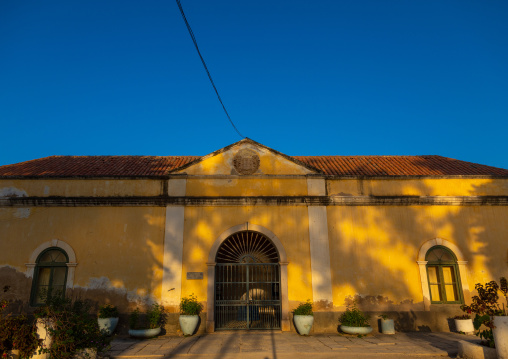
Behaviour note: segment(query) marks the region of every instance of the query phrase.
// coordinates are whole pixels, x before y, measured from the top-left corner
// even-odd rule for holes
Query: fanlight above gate
[[[281,325],[280,265],[279,254],[274,244],[267,236],[255,231],[242,231],[227,237],[218,248],[216,256],[215,277],[215,304],[214,318],[217,330],[245,329],[280,329]]]
[[[251,231],[242,231],[234,234],[228,237],[220,246],[217,252],[216,259],[216,263],[279,263],[279,255],[277,250],[272,241],[259,232]]]

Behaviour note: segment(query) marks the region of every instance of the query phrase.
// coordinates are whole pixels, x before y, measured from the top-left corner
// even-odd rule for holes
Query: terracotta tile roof
[[[508,170],[454,159],[435,155],[427,156],[294,156],[294,158],[322,171],[327,175],[342,176],[444,176],[479,175],[508,176]]]
[[[201,158],[197,156],[53,156],[0,167],[0,178],[21,177],[160,177],[168,174],[174,170]],[[489,166],[472,163],[439,156],[293,156],[293,158],[332,176],[472,176],[480,175],[497,176],[508,176],[508,170]]]
[[[0,177],[109,177],[162,176],[174,169],[200,158],[193,156],[52,156],[0,167]]]

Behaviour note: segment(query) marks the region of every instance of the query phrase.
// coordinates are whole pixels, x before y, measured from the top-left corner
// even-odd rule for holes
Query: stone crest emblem
[[[242,175],[249,175],[255,173],[259,168],[260,164],[260,160],[258,155],[255,151],[247,149],[242,149],[237,153],[233,159],[233,165],[237,172]]]

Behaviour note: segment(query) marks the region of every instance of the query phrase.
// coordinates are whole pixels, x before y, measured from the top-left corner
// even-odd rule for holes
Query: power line
[[[245,138],[239,131],[235,125],[230,117],[220,96],[205,62],[201,54],[195,37],[189,23],[188,22],[184,13],[180,0],[176,0],[178,6],[184,21],[197,51],[203,65],[205,69],[209,79],[212,85],[226,115],[234,129],[240,137]]]

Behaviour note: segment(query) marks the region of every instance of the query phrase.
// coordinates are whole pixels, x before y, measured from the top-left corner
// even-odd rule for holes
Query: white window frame
[[[52,247],[56,247],[62,249],[67,255],[69,259],[68,263],[66,263],[68,269],[67,276],[66,285],[66,289],[70,289],[74,288],[74,281],[75,269],[77,265],[76,257],[75,253],[73,249],[70,245],[63,241],[56,239],[50,240],[52,241],[45,242],[40,245],[33,251],[31,255],[28,263],[25,263],[26,268],[26,276],[33,279],[37,259],[42,252],[47,249]]]
[[[440,238],[435,238],[425,242],[421,247],[418,256],[417,264],[419,265],[420,276],[422,289],[424,310],[429,311],[431,306],[431,299],[427,273],[427,262],[425,259],[427,253],[433,246],[444,246],[455,254],[459,271],[461,287],[462,287],[463,297],[466,304],[470,303],[470,292],[467,277],[467,268],[466,266],[468,262],[465,259],[462,252],[457,245],[447,240]],[[443,305],[441,304],[432,304],[435,305]]]

